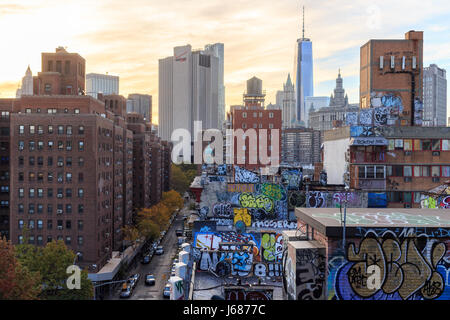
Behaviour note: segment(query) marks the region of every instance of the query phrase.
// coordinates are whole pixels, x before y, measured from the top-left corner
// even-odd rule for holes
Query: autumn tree
[[[181,194],[184,194],[188,189],[190,185],[190,183],[184,172],[182,171],[180,167],[174,164],[172,164],[171,172],[171,176],[170,187],[171,189],[176,191]]]
[[[135,247],[137,241],[140,237],[140,232],[138,228],[134,226],[128,225],[122,228],[122,229],[124,236],[124,240],[128,241],[132,243],[133,247]]]
[[[67,279],[71,274],[67,272],[67,268],[73,264],[76,256],[74,252],[67,248],[63,241],[53,241],[48,243],[45,247],[35,247],[34,251],[27,245],[19,245],[20,248],[18,257],[19,261],[31,271],[39,274],[42,287],[42,291],[39,296],[41,299],[50,300],[77,300],[92,299],[93,295],[93,284],[88,278],[88,273],[85,269],[81,271],[80,284],[80,289],[69,289],[67,286]]]
[[[0,300],[33,300],[37,299],[40,292],[39,279],[39,275],[31,272],[25,267],[22,266],[16,257],[16,251],[14,246],[8,241],[6,239],[0,238]]]
[[[184,200],[178,192],[174,190],[169,190],[171,191],[165,192],[163,193],[162,198],[162,203],[169,209],[170,213],[173,213],[174,211],[182,208],[184,204]]]

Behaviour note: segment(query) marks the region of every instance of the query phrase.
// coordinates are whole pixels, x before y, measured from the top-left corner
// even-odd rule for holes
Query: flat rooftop
[[[361,233],[361,228],[386,228],[390,229],[403,228],[425,228],[429,231],[440,229],[450,229],[450,210],[440,209],[414,209],[392,208],[387,209],[367,208],[347,208],[346,213],[346,232],[348,236],[356,235]],[[340,212],[339,208],[296,208],[295,212],[297,219],[308,225],[323,234],[330,237],[342,237],[343,224],[341,220],[344,216],[344,210]],[[448,230],[443,234],[448,236]]]

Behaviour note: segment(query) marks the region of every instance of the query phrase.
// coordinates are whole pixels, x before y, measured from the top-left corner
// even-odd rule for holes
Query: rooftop
[[[427,230],[445,228],[450,228],[450,216],[448,210],[430,209],[414,209],[392,208],[388,209],[366,208],[347,208],[346,213],[346,231],[349,236],[359,233],[358,228],[427,228]],[[308,225],[326,236],[337,237],[341,237],[343,228],[341,222],[344,216],[344,211],[340,212],[339,208],[296,208],[295,212],[297,218]]]

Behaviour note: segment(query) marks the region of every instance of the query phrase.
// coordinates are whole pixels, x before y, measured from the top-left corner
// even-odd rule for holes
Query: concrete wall
[[[343,184],[344,180],[343,176],[346,170],[346,160],[345,155],[349,147],[350,141],[349,137],[337,140],[329,141],[324,141],[324,152],[323,167],[327,174],[327,179],[328,184]]]

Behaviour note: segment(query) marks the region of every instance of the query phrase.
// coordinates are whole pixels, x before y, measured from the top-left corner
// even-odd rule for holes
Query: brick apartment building
[[[405,34],[405,39],[393,39],[371,40],[362,46],[360,50],[360,107],[363,109],[377,107],[379,102],[397,107],[398,117],[393,124],[400,125],[421,125],[423,108],[423,31],[410,31]],[[396,103],[399,99],[398,98],[402,99],[400,104]]]
[[[126,112],[126,99],[119,95],[99,95],[98,99],[83,95],[85,62],[79,55],[68,53],[59,47],[54,54],[43,53],[42,70],[35,79],[34,95],[24,95],[16,99],[0,99],[0,232],[16,244],[25,241],[39,246],[54,240],[63,240],[70,249],[79,254],[78,264],[92,273],[98,272],[112,256],[112,251],[124,250],[122,228],[132,223],[134,210],[141,207],[147,207],[161,200],[162,191],[167,189],[165,178],[170,178],[170,144],[160,141],[149,129],[151,125],[143,122],[143,133],[135,129],[130,116]],[[137,176],[146,178],[146,187],[142,189]],[[25,239],[24,228],[28,229]],[[139,202],[141,198],[149,200]]]
[[[233,163],[250,170],[258,170],[263,167],[270,166],[270,164],[261,163],[260,159],[261,155],[265,155],[269,157],[272,155],[272,146],[273,142],[271,139],[272,130],[278,130],[278,162],[281,162],[281,144],[282,110],[268,110],[264,108],[264,100],[265,94],[262,90],[262,81],[255,77],[247,81],[247,91],[244,95],[244,105],[240,108],[233,108],[231,112],[228,116],[228,121],[232,123],[232,128],[236,133],[236,130],[242,129],[244,134],[248,134],[250,128],[256,130],[256,141],[257,145],[252,145],[252,151],[249,143],[252,139],[246,137],[244,151],[244,158],[238,159],[238,146],[237,139],[234,140],[234,148]],[[267,150],[260,150],[261,133],[265,130],[267,134],[266,140]],[[256,163],[250,158],[250,151],[255,152],[256,158]]]

